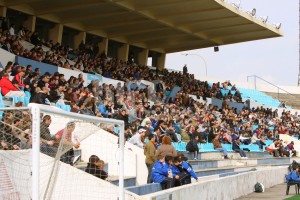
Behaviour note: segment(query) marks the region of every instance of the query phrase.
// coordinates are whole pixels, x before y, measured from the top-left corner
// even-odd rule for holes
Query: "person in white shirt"
[[[12,24],[9,30],[10,35],[15,35],[15,26],[16,25]]]
[[[130,138],[128,142],[141,148],[145,147],[144,146],[144,143],[142,141],[142,137],[144,137],[146,132],[146,130],[142,128],[140,129],[139,129],[138,133],[137,133]]]

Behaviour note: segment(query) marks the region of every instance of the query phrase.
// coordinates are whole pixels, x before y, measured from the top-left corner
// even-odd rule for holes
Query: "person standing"
[[[155,139],[154,134],[151,134],[148,136],[149,142],[145,144],[144,150],[144,154],[146,157],[145,162],[148,170],[148,174],[147,183],[152,183],[151,174],[154,163],[156,161],[155,152],[156,152],[155,145]]]
[[[74,152],[73,147],[77,149],[80,147],[80,143],[79,142],[75,143],[72,142],[72,134],[75,129],[75,123],[73,122],[68,122],[67,127],[59,131],[55,134],[56,141],[59,143],[60,143],[64,134],[64,137],[62,147],[63,148],[59,149],[60,152],[58,153],[63,153],[60,160],[65,163],[68,164],[73,165]],[[65,134],[63,133],[66,132]]]

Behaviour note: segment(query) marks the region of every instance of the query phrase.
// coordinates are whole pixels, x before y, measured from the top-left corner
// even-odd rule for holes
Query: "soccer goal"
[[[30,104],[28,108],[1,108],[0,113],[2,117],[0,125],[1,138],[0,163],[0,199],[31,199],[35,200],[44,199],[90,199],[136,199],[133,194],[124,191],[124,176],[134,176],[136,163],[132,162],[128,163],[124,174],[124,122],[118,120],[95,117],[63,111],[55,107],[34,104]],[[120,137],[115,137],[117,133]]]

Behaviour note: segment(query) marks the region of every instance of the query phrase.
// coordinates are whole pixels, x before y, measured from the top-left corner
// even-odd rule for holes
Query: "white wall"
[[[225,177],[218,179],[203,181],[189,185],[184,186],[177,188],[173,188],[166,191],[162,191],[143,196],[145,199],[150,200],[155,199],[166,200],[170,199],[175,200],[180,200],[184,199],[195,200],[203,199],[208,200],[231,200],[253,192],[254,185],[258,182],[262,183],[266,188],[272,187],[272,186],[283,183],[284,179],[284,176],[287,172],[287,166],[281,167],[273,167],[262,169],[256,171]]]

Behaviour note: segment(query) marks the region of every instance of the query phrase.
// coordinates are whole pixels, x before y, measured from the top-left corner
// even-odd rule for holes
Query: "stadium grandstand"
[[[1,27],[0,46],[1,79],[0,110],[0,149],[0,199],[197,199],[234,199],[250,193],[257,181],[268,188],[282,183],[292,161],[297,160],[300,152],[298,112],[291,107],[259,90],[246,88],[230,81],[218,81],[200,80],[184,68],[179,72],[165,69],[165,61],[167,53],[245,42],[284,36],[281,30],[258,19],[251,13],[242,12],[237,7],[222,0],[166,0],[162,1],[120,0],[51,1],[37,0],[1,0],[0,5]],[[152,66],[147,66],[148,57],[152,57]],[[238,190],[227,190],[239,186]]]

